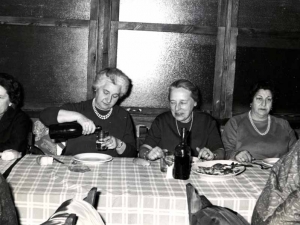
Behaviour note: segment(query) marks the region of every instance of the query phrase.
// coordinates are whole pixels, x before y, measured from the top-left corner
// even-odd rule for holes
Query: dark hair
[[[12,76],[6,73],[0,73],[0,86],[2,86],[6,91],[9,97],[10,102],[14,104],[15,106],[19,106],[21,104],[22,96],[22,91],[21,86],[17,80]]]
[[[257,92],[261,89],[265,90],[269,90],[271,92],[273,101],[274,103],[275,97],[275,88],[273,83],[269,81],[260,81],[256,83],[255,83],[250,90],[249,95],[249,100],[251,104],[252,102],[254,97]]]
[[[170,94],[172,89],[175,88],[183,88],[187,90],[191,91],[191,96],[195,102],[199,103],[199,91],[198,87],[188,80],[184,79],[180,79],[178,80],[177,80],[170,85],[169,90],[168,98],[170,101]]]

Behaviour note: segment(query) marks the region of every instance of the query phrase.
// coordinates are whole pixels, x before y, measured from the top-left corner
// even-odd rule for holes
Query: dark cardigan
[[[8,110],[5,112],[0,121],[0,152],[3,152],[4,150],[11,149],[16,150],[20,152],[25,153],[28,140],[28,134],[31,128],[31,123],[32,125],[30,118],[21,110],[17,108],[15,109],[12,107],[8,107]]]

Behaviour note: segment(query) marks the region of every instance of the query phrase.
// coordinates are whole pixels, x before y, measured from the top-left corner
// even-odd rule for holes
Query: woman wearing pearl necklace
[[[269,82],[263,81],[254,85],[250,93],[250,111],[232,118],[227,122],[224,128],[224,132],[222,134],[222,138],[226,154],[226,158],[233,159],[243,162],[251,162],[253,158],[257,159],[274,158],[279,158],[289,151],[296,141],[296,137],[294,132],[286,120],[272,116],[270,114],[275,96],[274,87]]]
[[[121,70],[114,68],[108,68],[101,71],[97,74],[93,83],[93,88],[95,92],[95,97],[89,100],[76,103],[69,103],[59,107],[53,107],[43,110],[40,115],[41,121],[47,126],[51,124],[69,122],[77,122],[83,127],[83,135],[77,138],[69,139],[66,146],[65,155],[72,155],[89,152],[98,152],[96,149],[96,138],[94,132],[97,126],[101,126],[103,131],[109,131],[109,136],[105,138],[104,146],[105,146],[109,149],[103,153],[116,157],[135,157],[137,154],[133,123],[130,114],[124,109],[116,104],[120,98],[126,95],[130,84],[130,80]]]

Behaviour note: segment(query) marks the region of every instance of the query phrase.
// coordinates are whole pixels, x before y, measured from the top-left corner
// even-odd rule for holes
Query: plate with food
[[[98,153],[82,153],[74,156],[73,158],[75,161],[79,161],[83,163],[94,164],[99,164],[111,161],[114,158],[111,156],[106,154]]]
[[[213,161],[196,162],[192,164],[192,169],[191,167],[192,172],[196,173],[196,174],[200,175],[200,179],[202,179],[210,181],[219,181],[231,179],[245,171],[245,166],[241,164],[238,162],[230,160],[211,160]]]
[[[269,166],[273,166],[279,159],[280,158],[265,158],[267,159],[263,159],[262,162],[267,165]]]

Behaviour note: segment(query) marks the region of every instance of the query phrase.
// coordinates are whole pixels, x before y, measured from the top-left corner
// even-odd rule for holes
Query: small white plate
[[[273,165],[280,159],[278,158],[265,158],[267,159],[263,159],[262,162],[269,165]]]
[[[233,178],[237,175],[245,171],[245,166],[241,166],[237,167],[234,168],[233,173],[222,175],[213,175],[201,173],[197,171],[198,167],[198,166],[203,167],[210,167],[218,163],[230,165],[233,163],[238,163],[238,162],[230,160],[211,160],[213,161],[197,162],[193,163],[192,166],[191,170],[195,173],[199,175],[200,175],[200,179],[206,180],[209,181],[221,181],[228,180]]]
[[[73,156],[73,158],[74,160],[79,161],[84,163],[93,164],[99,164],[111,161],[114,158],[111,156],[106,154],[98,153],[83,153]]]

